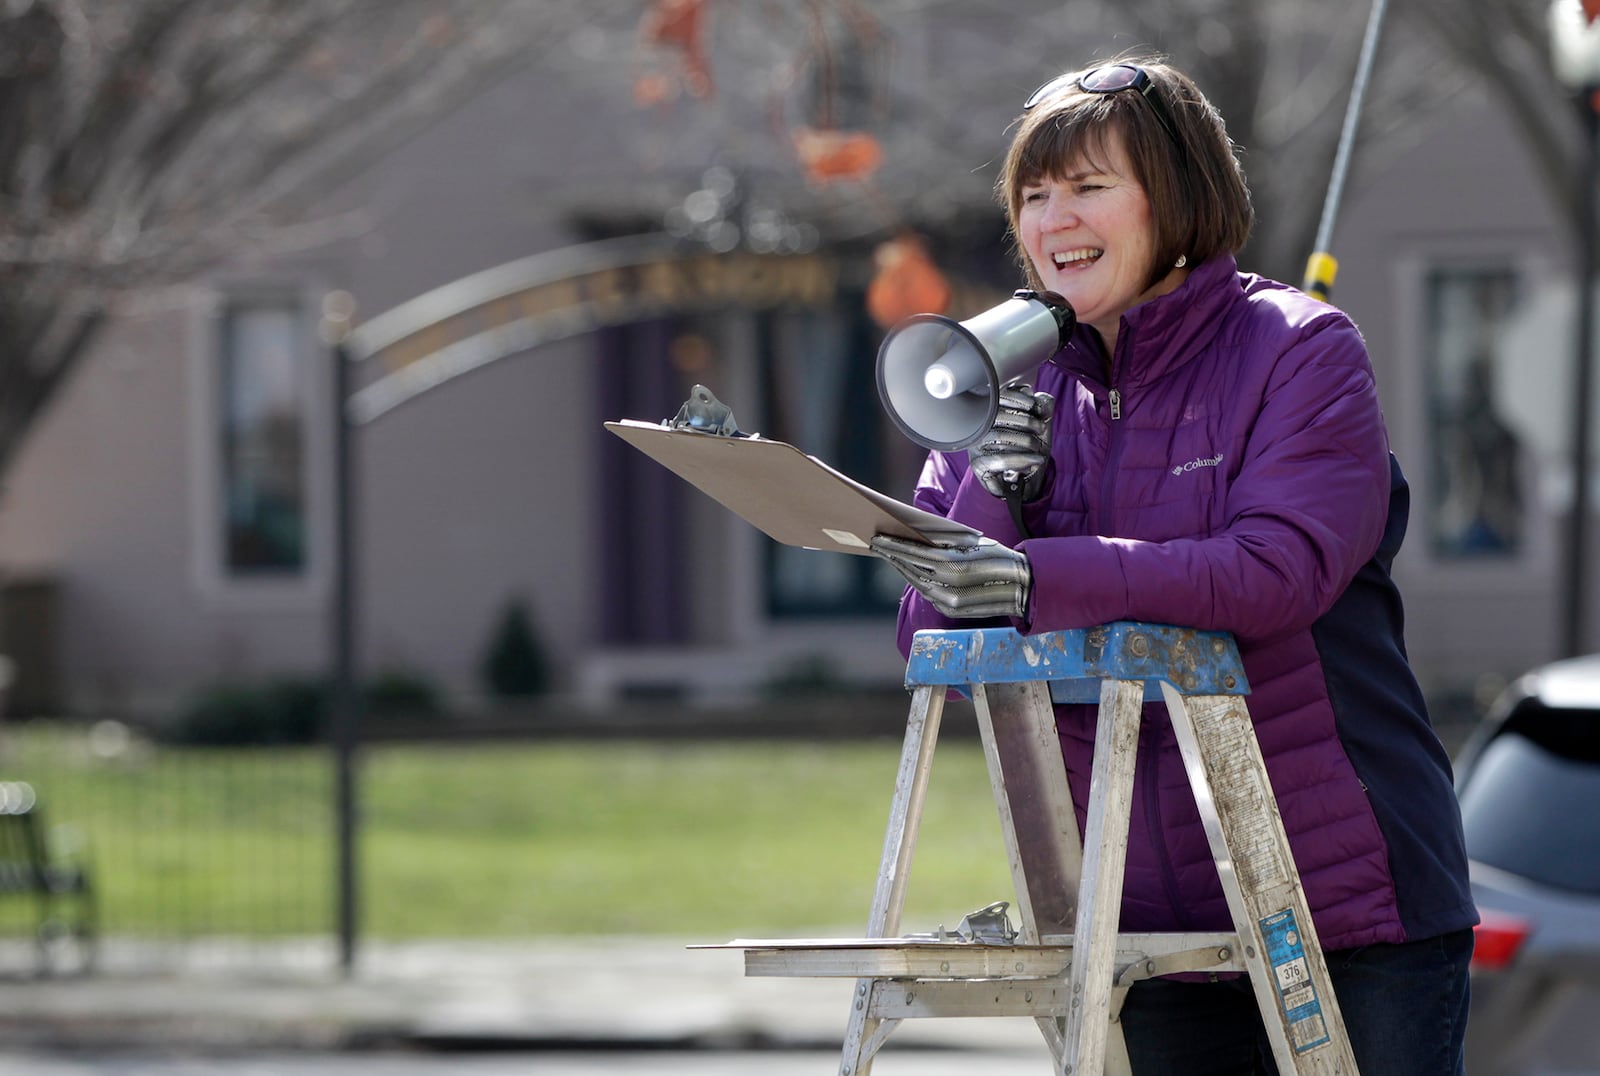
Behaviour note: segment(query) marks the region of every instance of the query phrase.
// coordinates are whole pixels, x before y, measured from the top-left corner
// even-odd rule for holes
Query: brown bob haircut
[[[1155,59],[1132,58],[1107,61],[1143,68],[1171,118],[1174,130],[1169,134],[1153,104],[1132,88],[1103,94],[1079,89],[1074,78],[1021,115],[996,184],[996,193],[1007,213],[1009,231],[1032,287],[1042,284],[1022,245],[1018,225],[1023,190],[1043,180],[1063,176],[1079,159],[1105,165],[1107,134],[1119,132],[1135,177],[1149,197],[1156,234],[1149,285],[1163,278],[1181,255],[1192,265],[1218,253],[1238,253],[1249,236],[1255,219],[1247,184],[1221,116],[1186,75]]]

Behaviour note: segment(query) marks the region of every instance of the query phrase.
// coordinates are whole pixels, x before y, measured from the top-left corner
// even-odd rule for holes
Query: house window
[[[771,436],[794,444],[849,476],[901,500],[910,500],[924,453],[891,427],[876,396],[874,366],[879,334],[866,315],[860,295],[843,299],[831,312],[773,312],[761,316],[765,408]],[[879,558],[803,549],[771,542],[767,549],[767,596],[769,613],[775,617],[893,615],[904,587],[904,580]]]
[[[1523,488],[1523,460],[1526,440],[1509,420],[1501,387],[1501,341],[1519,298],[1516,272],[1501,267],[1439,267],[1428,273],[1425,286],[1428,441],[1431,451],[1427,517],[1431,552],[1440,559],[1455,560],[1516,557],[1525,544],[1528,491]]]
[[[300,575],[305,570],[307,542],[305,450],[307,390],[301,312],[292,301],[240,301],[228,307],[223,316],[221,348],[221,483],[223,518],[223,562],[231,577]]]

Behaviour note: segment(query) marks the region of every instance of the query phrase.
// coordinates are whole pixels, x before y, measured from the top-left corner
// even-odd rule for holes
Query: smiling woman
[[[1252,717],[1358,1065],[1365,1076],[1450,1076],[1460,1072],[1474,909],[1450,771],[1406,655],[1400,597],[1388,570],[1405,532],[1409,498],[1389,441],[1363,336],[1345,313],[1281,283],[1240,272],[1234,259],[1254,224],[1249,193],[1221,118],[1186,75],[1155,61],[1109,63],[1053,79],[1027,100],[997,186],[1029,285],[1062,297],[1076,312],[1076,330],[1025,384],[1002,391],[993,425],[969,451],[928,456],[914,504],[983,532],[988,542],[920,558],[880,537],[873,547],[906,578],[898,638],[906,654],[917,630],[969,626],[979,617],[1032,634],[1136,619],[1234,633],[1250,684]],[[1231,919],[1171,733],[1140,738],[1121,917],[1123,931],[1225,930]],[[1131,987],[1121,1015],[1134,1073],[1190,1076],[1272,1072],[1270,1052],[1249,988],[1238,980],[1201,983],[1152,978]],[[1055,720],[1073,788],[1089,788],[1096,734],[1095,707],[1060,705]],[[1395,1003],[1425,979],[1430,1009]],[[991,476],[1025,492],[1015,512]]]
[[[1096,156],[1104,161],[1084,158],[1061,176],[1043,176],[1024,187],[1015,232],[1044,288],[1063,296],[1076,311],[1079,321],[1098,330],[1108,349],[1114,352],[1121,316],[1134,306],[1174,290],[1187,278],[1188,270],[1175,262],[1152,284],[1148,280],[1154,255],[1150,200],[1135,176],[1120,134],[1111,131]]]
[[[1184,270],[1218,253],[1235,254],[1248,239],[1255,220],[1248,189],[1220,117],[1187,77],[1160,66],[1118,63],[1052,79],[1030,95],[996,185],[1014,236],[1024,252],[1023,268],[1034,289],[1057,289],[1049,272],[1070,265],[1098,264],[1109,249],[1118,272],[1132,278],[1111,310],[1100,311],[1079,304],[1091,296],[1064,292],[1082,321],[1099,329],[1109,352],[1114,350],[1118,315],[1132,306],[1178,287],[1185,277]],[[1054,220],[1040,213],[1053,192],[1073,194]],[[1097,226],[1113,230],[1111,235],[1097,235]],[[1084,220],[1071,210],[1086,207]]]

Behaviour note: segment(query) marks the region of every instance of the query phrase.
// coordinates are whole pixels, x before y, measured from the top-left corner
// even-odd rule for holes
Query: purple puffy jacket
[[[1028,555],[1034,578],[1027,632],[1080,628],[1127,618],[1235,633],[1252,690],[1247,700],[1322,943],[1327,950],[1427,938],[1476,923],[1450,767],[1404,653],[1402,607],[1388,568],[1404,534],[1409,492],[1392,457],[1365,343],[1346,315],[1287,286],[1239,272],[1232,257],[1218,256],[1197,267],[1178,290],[1126,312],[1108,376],[1099,335],[1080,326],[1071,344],[1040,367],[1034,387],[1056,398],[1050,472],[1043,495],[1023,510],[1034,539],[1021,541],[1003,503],[969,476],[966,453],[931,453],[913,499],[919,506],[968,524]],[[1147,706],[1141,731],[1122,912],[1123,930],[1228,930],[1231,922],[1164,707]],[[1088,798],[1094,707],[1058,706],[1057,725],[1082,827]],[[899,643],[904,653],[916,629],[979,626],[945,618],[908,587],[900,610]]]

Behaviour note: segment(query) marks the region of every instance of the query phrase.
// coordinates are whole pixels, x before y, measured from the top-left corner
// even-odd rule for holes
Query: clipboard
[[[635,420],[607,421],[605,427],[782,544],[867,556],[872,536],[883,534],[940,546],[965,547],[978,543],[980,531],[896,500],[854,480],[790,444],[757,436],[730,437]]]

